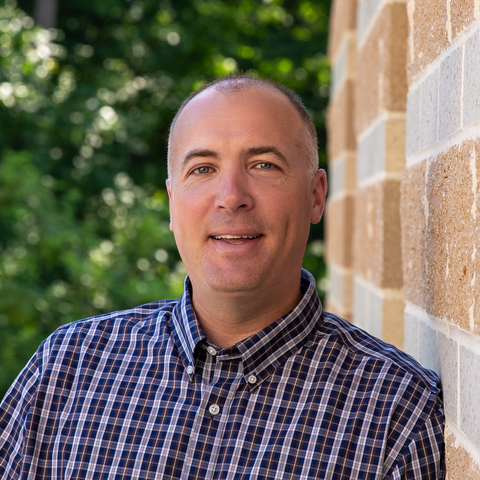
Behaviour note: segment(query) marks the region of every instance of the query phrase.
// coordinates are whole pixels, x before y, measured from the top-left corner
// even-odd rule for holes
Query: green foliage
[[[164,190],[158,190],[149,196],[142,187],[135,186],[126,172],[115,175],[113,188],[105,189],[97,200],[98,216],[88,215],[81,222],[76,219],[72,207],[67,201],[61,202],[56,198],[55,183],[52,177],[42,174],[33,164],[30,153],[6,151],[0,164],[0,228],[2,232],[2,249],[0,253],[0,330],[0,388],[6,389],[23,362],[47,335],[61,324],[109,310],[125,308],[160,298],[176,297],[181,292],[184,273],[183,265],[179,263],[173,239],[168,228],[168,204]],[[100,218],[107,225],[110,235],[108,239],[99,238],[97,222]]]
[[[32,20],[33,2],[8,0],[0,10],[0,213],[0,396],[44,337],[62,323],[115,309],[127,308],[156,299],[178,296],[182,289],[184,271],[168,227],[168,204],[165,190],[167,129],[179,104],[187,94],[217,76],[239,69],[280,81],[300,94],[318,127],[321,163],[326,164],[324,118],[328,94],[329,70],[325,54],[327,33],[329,1],[283,0],[119,0],[59,2],[58,30],[37,28]],[[321,226],[313,229],[304,264],[320,280],[324,275]]]

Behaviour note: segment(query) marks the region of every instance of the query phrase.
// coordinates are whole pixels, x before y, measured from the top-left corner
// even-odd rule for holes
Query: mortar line
[[[447,12],[446,29],[447,33],[448,41],[451,45],[452,41],[452,36],[451,17],[451,0],[447,0],[446,4]]]

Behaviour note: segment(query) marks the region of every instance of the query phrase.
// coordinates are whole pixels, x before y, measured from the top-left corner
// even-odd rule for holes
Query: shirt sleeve
[[[25,428],[27,423],[32,400],[37,390],[39,375],[38,360],[39,356],[38,351],[32,358],[19,375],[8,391],[6,395],[0,404],[0,478],[3,480],[13,480],[21,477],[22,469],[22,464],[24,464],[26,456],[25,435]]]
[[[444,420],[444,415],[440,400],[438,400],[439,406],[426,420],[410,442],[405,447],[402,453],[385,477],[385,480],[441,480],[445,478]]]

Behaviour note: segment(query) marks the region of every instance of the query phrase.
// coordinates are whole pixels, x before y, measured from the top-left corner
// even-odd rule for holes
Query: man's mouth
[[[240,245],[245,243],[251,241],[255,240],[261,237],[261,235],[245,235],[225,234],[219,235],[213,235],[210,237],[217,241],[221,241],[231,245]]]
[[[254,239],[260,237],[258,236],[254,236],[238,235],[225,234],[221,235],[214,235],[213,238],[217,240],[228,239]]]

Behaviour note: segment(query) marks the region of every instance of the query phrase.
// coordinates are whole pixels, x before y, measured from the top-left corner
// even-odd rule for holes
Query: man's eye
[[[273,168],[273,165],[270,163],[264,162],[259,164],[256,166],[260,169],[269,169]]]
[[[199,167],[193,171],[194,173],[201,174],[205,174],[210,172],[210,167],[204,166],[200,167]]]

